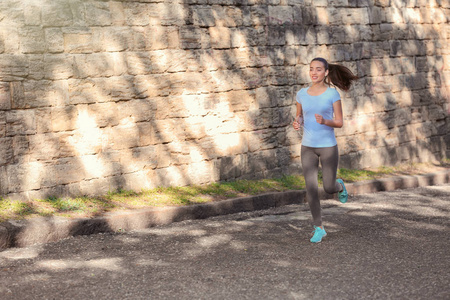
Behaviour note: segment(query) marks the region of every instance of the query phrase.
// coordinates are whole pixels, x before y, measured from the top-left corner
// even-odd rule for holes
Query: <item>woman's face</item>
[[[323,62],[319,61],[312,61],[310,64],[310,72],[309,72],[312,83],[319,83],[323,81],[326,75],[327,76],[328,74],[328,70],[325,70],[325,66]]]

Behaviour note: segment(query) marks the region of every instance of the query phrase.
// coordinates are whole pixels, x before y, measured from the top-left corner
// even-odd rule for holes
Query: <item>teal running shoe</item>
[[[341,184],[343,188],[343,191],[339,192],[338,195],[339,199],[341,203],[346,203],[348,199],[348,193],[346,189],[345,185],[342,179],[337,179],[337,182]]]
[[[322,241],[322,238],[326,236],[327,234],[325,230],[326,229],[319,228],[321,227],[314,226],[314,234],[312,238],[309,240],[313,243],[318,243]]]

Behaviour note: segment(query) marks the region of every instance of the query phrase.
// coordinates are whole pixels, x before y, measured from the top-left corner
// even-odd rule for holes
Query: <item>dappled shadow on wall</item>
[[[432,22],[424,29],[415,23],[402,20],[409,10],[391,7],[385,17],[377,7],[353,8],[355,14],[344,13],[342,8],[306,6],[227,5],[203,6],[174,3],[152,3],[104,1],[74,2],[37,0],[28,6],[22,3],[13,9],[9,0],[0,4],[6,10],[16,12],[0,19],[1,31],[12,29],[0,50],[0,118],[1,140],[0,193],[20,198],[35,198],[59,195],[103,194],[111,190],[152,188],[159,186],[198,184],[241,178],[259,178],[299,171],[299,137],[290,126],[295,110],[295,93],[308,82],[307,65],[314,56],[323,56],[356,70],[361,78],[349,94],[342,93],[347,127],[337,132],[342,156],[341,165],[356,168],[423,158],[423,152],[434,158],[441,149],[427,153],[424,145],[434,138],[443,143],[440,133],[449,125],[442,108],[446,83],[442,58],[432,56],[443,48],[438,39],[440,33]],[[30,7],[42,14],[40,20],[30,13]],[[370,32],[370,24],[378,24],[379,32]],[[431,111],[437,116],[435,121],[427,121]],[[361,25],[359,32],[354,27],[359,21]],[[14,37],[21,42],[13,47]],[[363,21],[366,13],[370,22]]]

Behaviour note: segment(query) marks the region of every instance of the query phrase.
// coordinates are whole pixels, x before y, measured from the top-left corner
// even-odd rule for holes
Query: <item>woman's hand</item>
[[[316,122],[320,124],[325,124],[325,120],[322,115],[316,114],[315,113]]]
[[[295,130],[299,130],[300,129],[300,125],[295,119],[293,122],[293,127]]]

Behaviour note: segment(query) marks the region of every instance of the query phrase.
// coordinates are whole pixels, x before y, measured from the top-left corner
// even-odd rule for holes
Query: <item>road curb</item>
[[[11,220],[0,224],[0,250],[12,247],[25,247],[35,244],[53,242],[72,236],[111,232],[135,230],[187,220],[200,219],[222,215],[259,210],[287,205],[304,203],[307,193],[303,190],[261,194],[259,195],[188,206],[156,208],[106,214],[101,217],[86,219],[73,219],[54,217],[15,221]],[[408,176],[401,176],[375,180],[346,184],[349,194],[353,196],[370,193],[445,184],[450,182],[450,169],[441,172],[422,175]],[[336,196],[330,195],[321,190],[320,199],[330,199]]]

